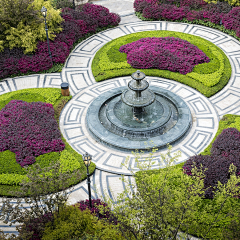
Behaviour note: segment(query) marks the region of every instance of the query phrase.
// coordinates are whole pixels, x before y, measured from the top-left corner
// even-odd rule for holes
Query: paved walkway
[[[69,56],[61,73],[45,74],[37,74],[29,76],[9,78],[0,83],[0,94],[27,88],[33,88],[50,87],[59,88],[62,82],[69,82],[70,86],[70,90],[73,97],[63,110],[60,117],[60,127],[61,131],[68,142],[76,151],[82,154],[86,151],[93,155],[93,160],[97,166],[95,173],[91,178],[93,191],[93,185],[95,184],[98,190],[99,194],[92,193],[93,198],[103,197],[104,191],[111,197],[115,197],[125,189],[125,185],[120,178],[119,174],[123,174],[125,179],[130,183],[134,183],[133,177],[128,169],[120,165],[126,161],[126,157],[130,156],[129,167],[132,167],[136,172],[134,157],[126,153],[111,149],[94,140],[87,131],[85,125],[85,116],[88,106],[94,98],[111,88],[123,86],[126,86],[131,77],[122,77],[96,83],[91,71],[91,66],[92,60],[96,52],[107,42],[124,35],[140,31],[159,30],[167,30],[188,33],[194,35],[199,36],[212,42],[223,50],[230,60],[232,68],[232,75],[230,80],[226,87],[217,94],[208,99],[197,91],[189,87],[174,81],[156,77],[148,77],[150,84],[167,89],[182,97],[189,107],[191,111],[193,119],[193,124],[191,129],[187,136],[179,143],[173,147],[173,152],[181,150],[182,156],[177,163],[184,161],[190,156],[200,153],[212,140],[218,128],[219,119],[225,114],[229,113],[234,114],[240,114],[240,43],[233,38],[217,30],[201,26],[183,23],[161,22],[142,22],[134,15],[132,6],[133,0],[117,0],[113,1],[96,1],[94,3],[103,5],[122,16],[122,22],[118,27],[101,32],[89,38],[78,45]],[[69,203],[73,204],[80,200],[84,200],[88,198],[88,193],[86,181],[74,186],[74,190],[70,192]],[[0,222],[0,228],[6,232],[17,233],[15,227],[10,227]],[[159,152],[154,156],[160,164],[164,165],[159,157]],[[153,168],[157,168],[156,164]]]

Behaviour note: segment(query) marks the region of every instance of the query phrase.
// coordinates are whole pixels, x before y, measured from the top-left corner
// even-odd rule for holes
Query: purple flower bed
[[[158,2],[155,0],[135,0],[134,5],[135,11],[142,13],[143,17],[150,19],[157,20],[181,20],[185,18],[189,21],[200,20],[209,21],[215,24],[220,24],[221,19],[224,27],[229,30],[233,30],[236,32],[236,36],[240,38],[240,7],[234,7],[230,6],[227,2],[219,2],[216,4],[208,4],[202,0],[180,0],[180,7],[175,6],[172,1],[167,2],[163,4]],[[199,11],[195,11],[195,9],[202,9]]]
[[[40,155],[51,152],[59,152],[64,150],[65,146],[61,139],[61,134],[58,128],[57,122],[54,118],[54,110],[52,105],[48,103],[36,102],[29,103],[19,100],[11,100],[0,112],[0,152],[7,150],[13,151],[16,155],[16,160],[22,167],[33,164],[36,160],[34,158]]]
[[[79,202],[75,205],[73,206],[78,206],[81,211],[83,211],[88,208],[91,212],[91,213],[95,215],[100,219],[106,219],[110,222],[116,225],[117,223],[117,218],[113,216],[110,209],[107,207],[107,203],[102,202],[100,199],[92,199],[92,209],[90,206],[89,200],[81,201]],[[95,206],[99,206],[100,205],[106,207],[104,213],[102,214],[100,213],[98,208]]]
[[[117,26],[121,20],[119,15],[113,13],[109,13],[108,9],[102,6],[86,3],[81,10],[81,6],[77,6],[75,10],[68,8],[63,8],[60,16],[66,20],[61,25],[63,29],[62,33],[56,34],[54,41],[50,41],[50,48],[52,55],[53,63],[64,63],[70,52],[75,42],[87,34],[96,32],[97,28],[111,26]],[[0,79],[4,78],[10,75],[20,73],[18,72],[25,73],[29,71],[37,72],[46,70],[52,67],[52,62],[49,56],[47,42],[39,42],[35,53],[31,55],[24,55],[22,49],[17,48],[11,49],[4,49],[4,51],[0,53]]]
[[[223,184],[227,183],[230,176],[229,173],[229,168],[230,164],[234,164],[237,168],[236,175],[240,175],[240,133],[237,129],[233,128],[223,129],[222,133],[216,138],[216,139],[212,145],[211,156],[207,155],[199,155],[191,157],[187,160],[183,167],[184,173],[188,175],[192,175],[191,171],[194,164],[199,169],[202,164],[203,170],[206,170],[205,175],[204,183],[205,193],[205,198],[213,199],[215,188],[219,180]]]
[[[196,47],[187,41],[179,38],[169,37],[158,38],[152,37],[154,38],[143,38],[137,41],[124,45],[120,47],[119,51],[127,54],[127,62],[134,68],[138,68],[143,69],[152,68],[165,70],[169,70],[173,72],[178,72],[182,74],[186,74],[192,71],[195,65],[211,61],[206,55],[206,54]]]

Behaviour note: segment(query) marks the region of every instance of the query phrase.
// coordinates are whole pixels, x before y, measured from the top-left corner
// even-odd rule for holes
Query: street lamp
[[[49,44],[48,34],[48,30],[46,21],[47,9],[43,6],[41,10],[43,17],[44,15],[45,23],[45,27],[47,39],[48,47],[49,54],[52,61],[52,57]]]
[[[90,182],[91,183],[89,176],[89,170],[88,168],[91,162],[92,158],[93,157],[86,152],[87,153],[83,154],[83,160],[87,168],[87,175],[88,183],[87,181],[88,186],[89,200],[90,206],[92,209],[91,194]]]
[[[73,8],[75,11],[75,0],[73,0]]]

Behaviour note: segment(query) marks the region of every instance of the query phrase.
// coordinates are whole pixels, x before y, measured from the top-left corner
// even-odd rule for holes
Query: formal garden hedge
[[[125,45],[147,37],[152,38],[169,37],[180,38],[187,41],[202,51],[210,60],[210,62],[199,64],[194,67],[192,72],[186,74],[182,74],[178,72],[173,72],[168,70],[154,69],[140,69],[148,76],[156,76],[174,80],[190,86],[196,89],[203,94],[208,97],[213,95],[224,87],[228,82],[231,75],[231,66],[229,60],[222,50],[210,42],[200,37],[184,33],[168,31],[146,31],[142,32],[131,34],[113,40],[103,46],[96,54],[93,60],[92,67],[92,71],[96,81],[99,81],[115,77],[130,75],[138,69],[132,67],[127,61],[127,54],[119,51],[120,48]],[[150,56],[146,56],[140,59],[143,59]],[[175,59],[171,59],[173,63]],[[177,61],[175,65],[179,64]]]
[[[45,88],[39,88],[37,89],[27,89],[6,93],[0,96],[0,118],[11,119],[10,115],[15,122],[8,121],[7,126],[2,125],[1,131],[0,142],[0,193],[1,196],[13,196],[8,191],[16,191],[20,189],[20,184],[23,179],[27,180],[27,176],[28,169],[32,166],[37,163],[43,168],[48,167],[50,163],[60,161],[61,165],[61,171],[65,173],[68,169],[71,172],[78,170],[82,172],[82,179],[72,179],[70,186],[78,183],[86,178],[86,168],[82,160],[82,156],[79,154],[69,145],[61,134],[58,126],[59,122],[59,118],[61,111],[65,105],[71,98],[71,96],[67,97],[61,96],[61,89]],[[39,113],[35,117],[29,113],[29,115],[23,115],[27,113],[22,110],[22,116],[19,108],[15,119],[13,116],[13,111],[8,113],[6,109],[3,113],[3,109],[13,103],[13,107],[17,107],[18,103],[24,104],[25,111],[30,108],[26,105],[30,103],[40,105],[50,106],[50,110],[47,117],[51,119],[51,114],[54,118],[49,125],[48,120],[44,125],[37,117]],[[43,145],[44,143],[44,136],[42,131],[45,127],[44,134],[51,134],[51,130],[57,131],[59,138],[56,142],[56,146],[60,146],[57,142],[61,141],[61,149],[50,148]],[[4,128],[8,126],[6,134],[9,134],[13,131],[12,137],[8,136],[8,143],[6,147]],[[27,156],[33,158],[33,161],[22,164],[25,160]],[[95,164],[91,162],[90,169],[91,175],[95,169]],[[17,120],[19,124],[25,123],[22,128],[15,128],[16,122]],[[34,121],[32,125],[26,126],[26,121]],[[20,155],[20,160],[17,161],[16,153]],[[42,139],[37,140],[39,135]],[[32,129],[31,133],[26,132]],[[12,110],[9,106],[7,110]],[[55,129],[54,124],[56,124],[57,129]],[[30,139],[33,143],[29,144]],[[27,164],[28,168],[23,167]]]

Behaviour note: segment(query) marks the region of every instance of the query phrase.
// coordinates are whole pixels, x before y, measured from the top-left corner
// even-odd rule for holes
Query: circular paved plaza
[[[133,179],[129,168],[137,171],[135,160],[133,156],[129,153],[110,148],[102,144],[91,137],[86,127],[85,117],[87,112],[88,107],[94,99],[108,90],[120,87],[126,87],[131,77],[129,76],[116,78],[96,83],[91,70],[91,65],[96,52],[105,44],[114,39],[125,35],[142,31],[159,30],[166,30],[187,33],[201,37],[210,41],[222,49],[230,61],[232,68],[232,74],[229,82],[220,92],[210,98],[208,98],[192,88],[174,81],[157,77],[145,77],[149,82],[150,86],[159,87],[170,91],[182,98],[186,103],[190,109],[192,117],[192,127],[186,136],[179,142],[173,146],[172,153],[176,152],[180,150],[182,155],[175,164],[185,161],[191,156],[198,154],[206,148],[213,138],[218,128],[219,121],[224,114],[240,114],[240,43],[232,37],[217,30],[202,26],[183,23],[163,22],[143,22],[133,15],[132,2],[125,0],[126,4],[124,8],[120,1],[114,1],[116,4],[107,1],[93,2],[107,7],[112,11],[120,14],[122,18],[121,24],[115,28],[104,31],[94,35],[76,46],[69,56],[61,73],[45,74],[38,74],[20,77],[11,78],[6,79],[0,83],[0,94],[27,88],[39,88],[48,87],[59,88],[62,82],[68,82],[70,86],[70,92],[73,97],[63,110],[60,117],[60,128],[64,137],[73,148],[81,154],[88,152],[93,156],[93,162],[96,164],[97,168],[91,178],[92,190],[95,184],[99,194],[92,192],[92,198],[98,198],[108,194],[111,198],[115,197],[125,189],[125,185],[120,178],[121,173],[129,183],[133,183]],[[88,198],[88,193],[86,180],[75,186],[72,192],[70,192],[69,203],[73,204],[80,200],[84,200]],[[1,222],[0,227],[4,232],[17,233],[14,225],[10,227]],[[152,168],[157,168],[159,164],[163,167],[165,163],[161,161],[160,154],[162,151],[154,154],[156,163]],[[121,165],[126,162],[127,157],[131,157],[127,168]],[[129,5],[128,11],[126,5]]]

